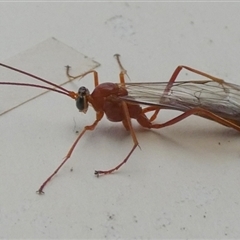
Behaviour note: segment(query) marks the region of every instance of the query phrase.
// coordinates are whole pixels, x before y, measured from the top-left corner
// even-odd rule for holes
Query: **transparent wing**
[[[179,110],[184,112],[190,109],[197,107],[203,108],[227,119],[240,120],[240,86],[225,82],[220,83],[208,80],[204,80],[200,81],[186,81],[174,82],[167,92],[166,90],[169,82],[132,83],[125,83],[124,86],[128,92],[128,96],[121,97],[123,100],[140,103],[146,105],[156,105],[162,107],[160,108]]]

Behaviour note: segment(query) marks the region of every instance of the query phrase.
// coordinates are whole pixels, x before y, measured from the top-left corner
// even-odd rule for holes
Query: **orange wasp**
[[[91,70],[78,76],[74,76],[70,75],[70,69],[69,65],[66,72],[69,80],[80,78],[92,73],[94,77],[94,82],[95,88],[91,94],[86,87],[80,87],[78,92],[70,91],[51,82],[31,74],[4,64],[0,63],[1,66],[34,78],[39,81],[49,85],[52,87],[35,84],[7,82],[0,82],[1,85],[12,85],[42,88],[66,95],[76,101],[76,105],[79,111],[86,113],[90,104],[96,112],[96,119],[91,125],[85,126],[71,147],[63,161],[57,168],[43,183],[36,193],[43,194],[43,190],[47,184],[72,155],[74,149],[79,141],[86,131],[93,131],[105,114],[109,121],[116,122],[122,122],[123,126],[130,132],[133,141],[133,145],[127,156],[115,167],[104,171],[100,170],[95,172],[96,176],[112,173],[120,168],[127,161],[138,145],[138,141],[134,130],[132,126],[131,120],[135,119],[142,127],[150,129],[158,129],[172,125],[192,115],[197,115],[217,122],[225,126],[233,128],[240,132],[240,86],[225,81],[187,66],[178,66],[173,73],[169,81],[167,82],[126,83],[124,78],[126,71],[123,67],[120,61],[120,54],[115,55],[121,71],[119,75],[120,83],[114,83],[108,82],[99,84],[98,75],[97,71]],[[182,112],[180,115],[164,123],[155,123],[154,121],[161,109],[177,110]],[[184,69],[202,76],[208,78],[207,80],[183,81],[176,82],[177,77],[182,69]],[[152,113],[151,117],[146,116],[147,113]]]

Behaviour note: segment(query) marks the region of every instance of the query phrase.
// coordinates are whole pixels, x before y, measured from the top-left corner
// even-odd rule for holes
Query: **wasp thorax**
[[[86,113],[88,108],[88,103],[87,96],[89,95],[89,91],[88,89],[84,87],[80,87],[78,91],[78,96],[76,100],[76,105],[79,111],[82,112]]]

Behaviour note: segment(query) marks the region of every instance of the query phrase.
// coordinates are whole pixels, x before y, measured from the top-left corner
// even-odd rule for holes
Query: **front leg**
[[[74,149],[79,141],[86,131],[93,131],[97,125],[98,123],[102,118],[104,114],[103,112],[98,112],[96,116],[96,119],[92,125],[86,126],[84,128],[75,141],[68,152],[66,156],[63,160],[62,162],[57,168],[43,183],[40,187],[38,191],[36,192],[39,194],[44,194],[44,192],[43,190],[47,184],[57,173],[67,161],[71,156]]]

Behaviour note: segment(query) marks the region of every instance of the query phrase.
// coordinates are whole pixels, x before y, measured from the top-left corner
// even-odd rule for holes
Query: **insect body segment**
[[[112,121],[113,122],[119,122],[123,121],[124,127],[125,125],[125,118],[126,118],[123,107],[123,101],[119,98],[122,97],[127,97],[128,93],[125,87],[121,86],[118,84],[107,82],[108,83],[103,83],[97,86],[92,93],[88,99],[91,104],[96,112],[104,112],[108,120]],[[130,118],[138,119],[142,112],[142,109],[139,104],[135,103],[127,102],[129,103],[126,103],[128,110]],[[127,129],[129,129],[128,126]]]

